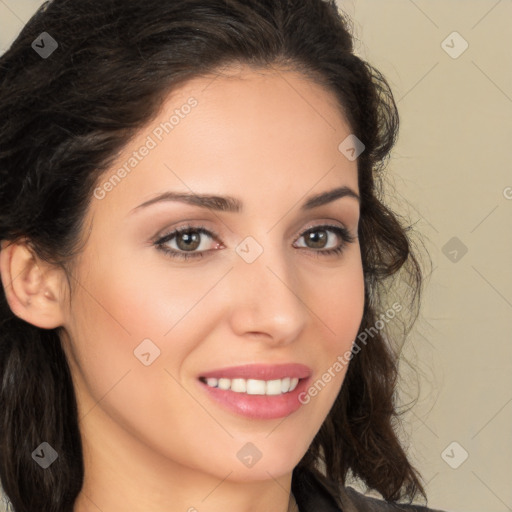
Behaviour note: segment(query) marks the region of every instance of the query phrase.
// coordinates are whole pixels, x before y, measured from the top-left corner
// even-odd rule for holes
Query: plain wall
[[[426,484],[430,506],[454,512],[499,512],[512,510],[512,285],[512,168],[511,159],[512,123],[512,60],[510,56],[512,11],[512,1],[455,0],[339,0],[338,5],[353,18],[357,53],[379,69],[391,84],[401,117],[400,136],[387,169],[390,185],[389,203],[400,213],[407,214],[423,238],[432,260],[432,272],[427,281],[422,313],[404,349],[402,399],[418,398],[416,405],[404,418],[404,441]],[[0,53],[4,52],[42,1],[8,0],[0,1]],[[413,373],[406,361],[418,367]],[[468,48],[458,55],[467,41]]]
[[[411,453],[426,481],[430,505],[456,512],[498,512],[512,510],[512,243],[512,68],[511,47],[512,2],[465,0],[386,0],[338,1],[339,6],[354,18],[354,33],[359,40],[358,53],[383,72],[393,88],[401,118],[401,133],[388,168],[395,191],[389,201],[401,211],[408,211],[430,252],[433,270],[427,284],[422,315],[403,352],[420,370],[420,399],[407,417]],[[452,32],[458,32],[469,46],[458,57],[456,52],[464,49],[464,41]],[[407,209],[400,204],[404,197],[410,203]]]

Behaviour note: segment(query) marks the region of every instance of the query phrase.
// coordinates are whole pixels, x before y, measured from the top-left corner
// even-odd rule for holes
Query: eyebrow
[[[194,194],[173,192],[169,191],[161,194],[143,203],[132,210],[134,212],[141,209],[160,202],[175,201],[223,212],[240,213],[243,209],[243,204],[239,199],[229,196],[222,196],[203,194]],[[308,198],[301,207],[301,211],[307,211],[329,203],[341,198],[348,197],[354,198],[360,203],[360,196],[353,190],[345,185],[344,186],[314,195]]]

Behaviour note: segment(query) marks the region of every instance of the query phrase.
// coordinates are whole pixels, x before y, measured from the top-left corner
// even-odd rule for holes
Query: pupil
[[[191,249],[189,248],[196,249],[198,245],[198,241],[199,237],[197,233],[195,234],[189,234],[192,232],[187,232],[189,233],[182,233],[180,238],[179,236],[178,241],[178,242],[181,240],[185,242],[185,249]],[[196,243],[195,247],[194,243]],[[179,242],[178,245],[180,245]]]
[[[311,232],[309,235],[309,240],[313,242],[314,243],[322,242],[322,239],[325,243],[325,237],[326,239],[325,232],[323,231],[318,231],[316,232]],[[323,247],[323,244],[320,244],[320,247]]]

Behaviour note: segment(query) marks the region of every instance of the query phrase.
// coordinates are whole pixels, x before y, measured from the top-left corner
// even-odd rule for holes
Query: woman
[[[14,511],[195,511],[240,510],[285,512],[389,510],[426,492],[392,429],[395,423],[396,325],[406,326],[405,313],[417,311],[422,272],[400,219],[380,201],[380,174],[398,133],[398,116],[389,85],[379,72],[354,55],[351,36],[334,3],[317,0],[133,0],[129,1],[56,0],[41,7],[0,61],[0,169],[1,379],[0,479]],[[406,274],[413,293],[410,298],[387,304],[389,279]],[[366,497],[347,486],[352,475],[383,496],[384,501]],[[403,510],[430,510],[410,503]]]

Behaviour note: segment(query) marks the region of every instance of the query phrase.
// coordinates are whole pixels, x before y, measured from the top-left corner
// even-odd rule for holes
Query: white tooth
[[[267,381],[266,386],[266,394],[269,395],[277,395],[281,394],[281,379],[279,379],[275,380]]]
[[[208,386],[215,387],[216,387],[218,383],[218,379],[216,378],[207,378],[206,381]]]
[[[253,395],[277,395],[292,391],[298,386],[299,379],[287,377],[282,379],[276,379],[268,381],[253,379],[247,379],[237,378],[233,379],[221,378],[206,378],[207,385],[211,387],[217,387],[223,390],[230,390],[239,393],[245,393]]]
[[[288,377],[281,379],[281,392],[284,393],[288,392],[290,387],[290,380],[292,380]]]
[[[246,380],[241,378],[236,378],[231,380],[231,391],[238,392],[246,392]]]
[[[226,378],[220,378],[218,381],[218,387],[221,389],[225,390],[229,390],[231,385],[231,380]]]
[[[247,394],[258,395],[264,395],[265,393],[265,388],[266,386],[265,381],[262,380],[248,379],[247,382],[246,390]]]

